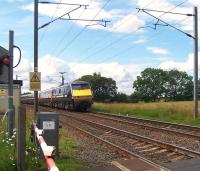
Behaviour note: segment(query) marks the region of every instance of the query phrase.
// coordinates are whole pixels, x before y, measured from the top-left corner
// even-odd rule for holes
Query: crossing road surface
[[[116,161],[112,161],[111,163],[112,164],[108,166],[96,167],[97,168],[84,169],[78,170],[81,171],[170,171],[161,168],[157,168],[157,167],[145,162],[140,160],[141,159],[134,158],[132,159]]]

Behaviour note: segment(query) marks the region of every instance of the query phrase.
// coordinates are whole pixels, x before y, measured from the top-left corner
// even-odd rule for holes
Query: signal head
[[[2,57],[2,63],[5,65],[9,65],[10,63],[9,56],[5,55]]]

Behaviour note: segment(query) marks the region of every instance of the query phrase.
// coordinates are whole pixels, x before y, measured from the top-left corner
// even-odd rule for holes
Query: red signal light
[[[9,65],[10,63],[9,57],[8,56],[4,56],[2,60],[2,63],[6,65]]]

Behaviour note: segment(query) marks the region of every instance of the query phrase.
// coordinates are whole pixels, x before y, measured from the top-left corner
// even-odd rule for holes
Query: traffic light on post
[[[0,57],[0,84],[8,84],[8,78],[9,68],[10,60],[8,55],[6,54],[2,55]]]
[[[3,74],[3,73],[6,68],[7,71],[10,63],[9,56],[8,55],[4,55],[0,57],[0,75]]]

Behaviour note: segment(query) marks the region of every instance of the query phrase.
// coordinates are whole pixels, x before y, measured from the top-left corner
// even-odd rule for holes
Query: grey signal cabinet
[[[37,125],[39,129],[43,129],[44,133],[44,135],[43,137],[47,145],[51,146],[55,146],[56,148],[56,156],[60,155],[59,154],[59,113],[53,112],[38,112],[38,116]]]

